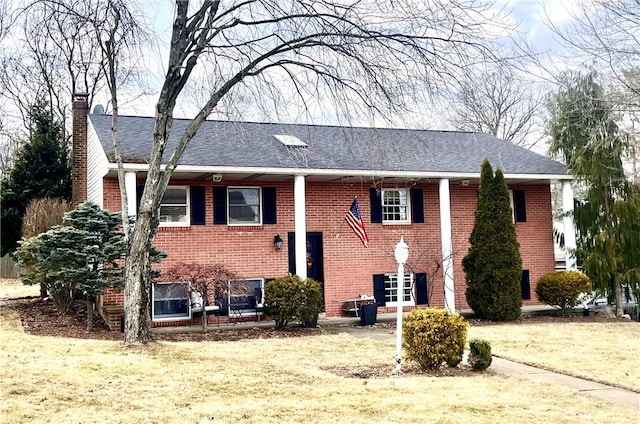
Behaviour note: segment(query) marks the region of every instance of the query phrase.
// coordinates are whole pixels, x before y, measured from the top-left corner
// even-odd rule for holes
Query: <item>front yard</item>
[[[365,378],[368,369],[393,369],[395,346],[390,342],[341,334],[318,333],[300,337],[214,341],[157,342],[145,347],[125,348],[120,341],[26,335],[15,311],[0,306],[0,377],[2,384],[0,403],[0,422],[66,423],[71,422],[138,423],[179,422],[192,423],[281,422],[354,423],[391,422],[474,423],[553,422],[557,423],[596,422],[636,423],[637,411],[584,395],[574,395],[561,388],[488,372],[469,376],[441,377],[430,375],[406,375],[399,377]],[[470,328],[470,336],[484,336],[492,342],[494,352],[502,356],[520,355],[528,351],[527,361],[543,360],[565,350],[572,359],[557,362],[563,364],[576,363],[588,373],[630,367],[628,377],[611,376],[624,384],[637,384],[637,355],[624,347],[632,340],[638,340],[640,325],[636,323],[593,323],[594,327],[567,323],[548,327],[544,324],[483,326]],[[541,333],[528,328],[539,326]]]

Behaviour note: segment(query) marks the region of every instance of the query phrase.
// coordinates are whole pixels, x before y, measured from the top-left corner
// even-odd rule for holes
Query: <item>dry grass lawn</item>
[[[13,299],[22,297],[33,296],[38,296],[40,292],[40,288],[38,285],[34,285],[30,286],[22,284],[19,280],[11,279],[0,279],[0,299]]]
[[[527,325],[495,325],[470,327],[467,338],[483,338],[490,341],[494,355],[566,374],[584,378],[640,392],[640,364],[638,355],[640,344],[640,323],[634,321],[605,323],[599,322],[538,323]]]
[[[166,423],[259,423],[400,423],[497,423],[546,422],[562,423],[593,422],[637,423],[637,411],[591,397],[572,393],[557,387],[487,372],[468,377],[401,376],[372,379],[347,378],[331,371],[338,368],[355,370],[393,366],[395,344],[342,334],[280,339],[261,339],[221,342],[163,342],[144,347],[126,348],[119,342],[33,336],[24,334],[15,311],[0,307],[0,423]],[[578,357],[590,355],[582,346],[564,346]],[[486,333],[491,329],[478,327],[500,351],[501,341]],[[513,326],[501,326],[503,331]]]

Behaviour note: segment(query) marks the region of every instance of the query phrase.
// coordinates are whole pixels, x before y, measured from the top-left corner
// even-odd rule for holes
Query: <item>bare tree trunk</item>
[[[623,314],[624,313],[622,305],[621,287],[619,281],[618,283],[617,278],[614,284],[614,289],[615,295],[614,295],[616,306],[616,310],[615,314],[617,318],[620,318]]]
[[[87,318],[87,330],[92,332],[93,328],[94,303],[91,297],[87,297],[85,301],[86,302]]]
[[[147,210],[138,215],[135,226],[136,230],[131,233],[130,248],[125,267],[125,280],[124,299],[125,319],[124,340],[125,344],[147,343],[153,340],[153,336],[151,332],[150,299],[149,293],[151,281],[149,277],[150,273],[150,258],[149,253],[153,237],[148,240],[146,236],[150,234],[155,234],[155,229],[151,229],[152,214]]]

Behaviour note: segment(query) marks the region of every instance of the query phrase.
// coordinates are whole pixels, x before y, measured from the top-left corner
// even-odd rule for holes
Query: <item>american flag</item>
[[[357,199],[354,199],[348,212],[347,213],[345,218],[347,223],[355,233],[360,239],[365,247],[368,247],[369,240],[364,227],[359,208],[358,204]]]

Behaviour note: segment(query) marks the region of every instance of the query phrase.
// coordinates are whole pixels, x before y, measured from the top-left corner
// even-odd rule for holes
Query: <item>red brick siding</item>
[[[426,272],[429,276],[433,259],[441,256],[440,224],[438,184],[422,184],[425,223],[409,225],[370,224],[369,184],[343,183],[308,183],[306,187],[307,232],[323,232],[325,309],[328,316],[341,315],[342,300],[362,294],[373,294],[373,275],[397,271],[397,265],[393,256],[394,247],[402,235],[410,248],[410,256],[407,267],[415,273]],[[220,263],[244,277],[276,277],[288,274],[287,233],[294,231],[293,182],[263,184],[277,189],[277,225],[234,227],[212,224],[213,184],[200,181],[174,181],[175,185],[206,185],[206,225],[186,227],[160,227],[155,242],[157,247],[168,252],[169,256],[160,264],[163,269],[179,262]],[[537,277],[554,268],[550,196],[548,186],[521,186],[526,192],[527,222],[515,224],[521,247],[524,268],[531,271],[532,291]],[[451,210],[453,234],[454,270],[457,309],[467,308],[464,294],[466,286],[461,261],[468,248],[468,239],[472,229],[476,202],[476,187],[451,186]],[[354,196],[358,196],[361,212],[370,241],[369,248],[365,248],[343,220]],[[104,204],[106,209],[116,211],[120,209],[119,191],[116,180],[105,180]],[[441,270],[429,287],[430,305],[444,306],[443,278]],[[109,293],[105,295],[104,304],[116,304],[122,301],[121,293]],[[273,246],[273,237],[279,233],[285,244],[282,250],[276,251]],[[239,185],[247,186],[247,182],[224,181],[226,186]],[[381,310],[395,311],[395,307]]]

